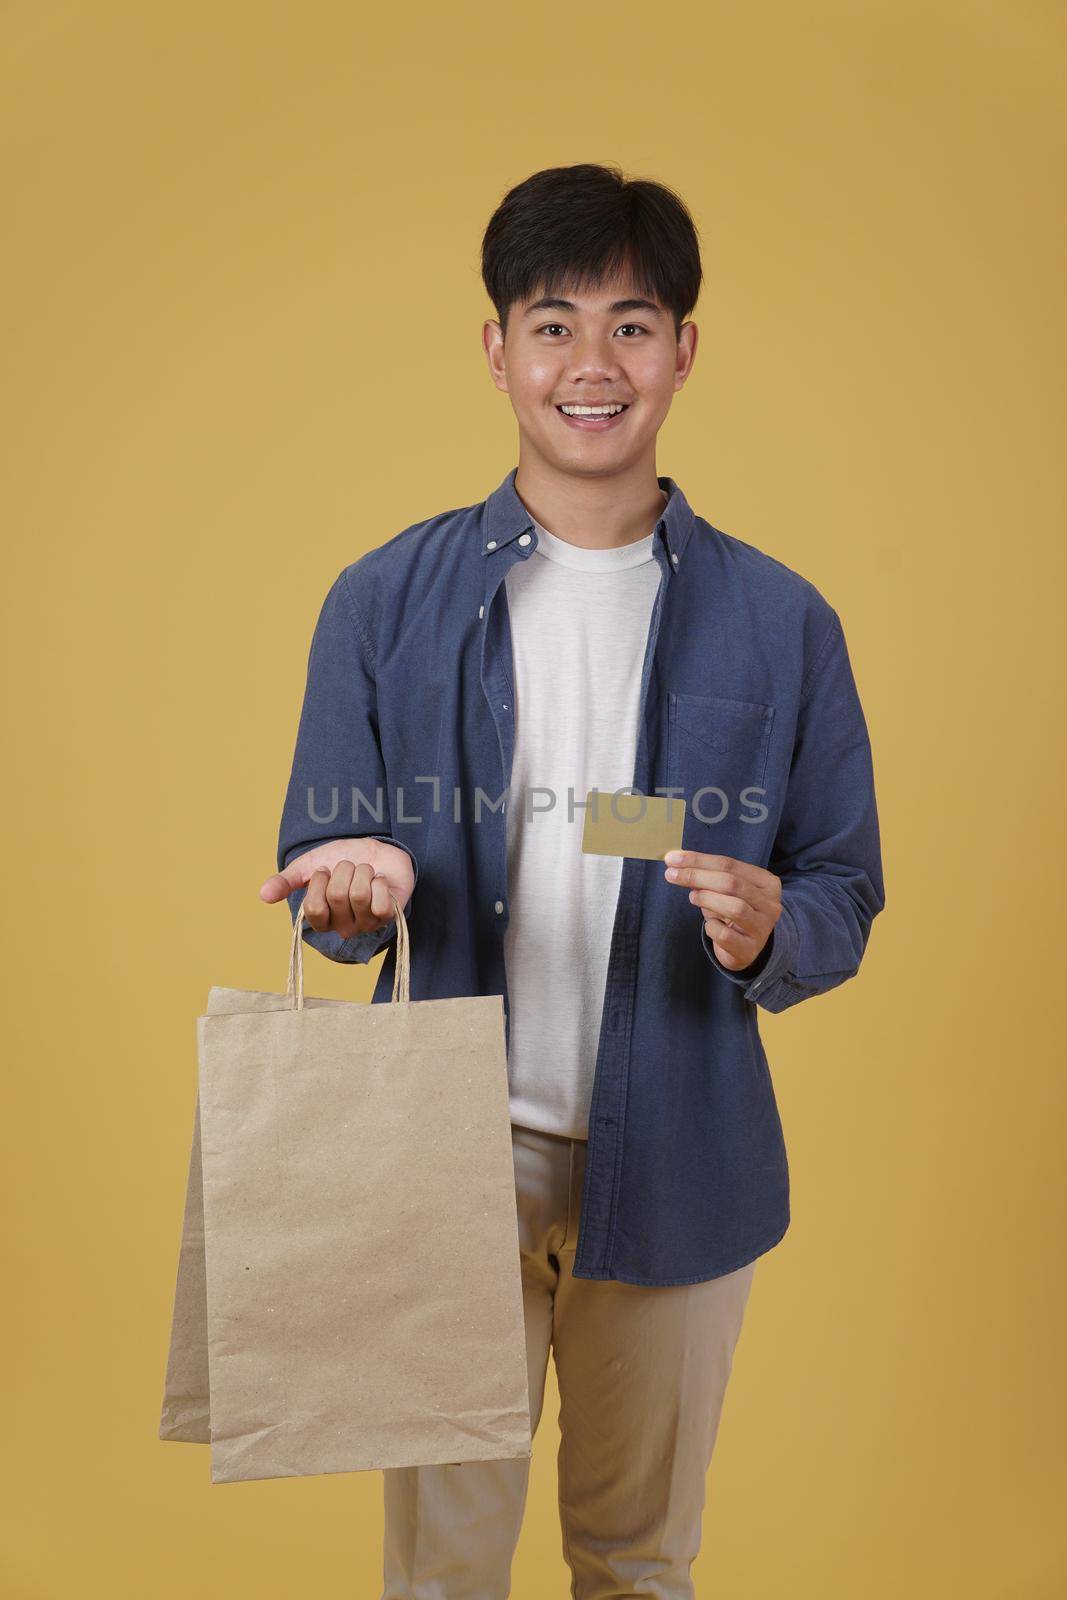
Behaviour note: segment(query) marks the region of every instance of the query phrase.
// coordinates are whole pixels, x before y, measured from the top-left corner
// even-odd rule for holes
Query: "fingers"
[[[377,930],[394,918],[389,881],[383,874],[376,875],[370,864],[341,861],[332,868],[317,868],[310,876],[304,902],[305,920],[317,931],[334,931],[345,938]]]
[[[665,860],[674,863],[665,869],[665,878],[679,886],[690,886],[688,899],[703,912],[705,931],[714,944],[716,956],[730,970],[740,970],[750,965],[765,945],[781,914],[781,879],[771,872],[731,858],[694,852],[669,852]]]
[[[715,954],[722,964],[731,970],[740,970],[750,965],[755,959],[762,947],[759,941],[721,920],[713,916],[705,919],[704,928],[715,947]]]
[[[297,885],[291,884],[283,872],[272,876],[260,887],[260,898],[267,903],[275,903],[287,897]]]
[[[726,875],[736,884],[741,883],[754,890],[757,895],[775,895],[780,891],[781,879],[768,870],[736,858],[693,851],[670,851],[664,858],[667,865],[672,868],[673,875],[667,874],[674,883],[701,884],[706,878]],[[744,892],[718,881],[714,887],[726,888],[728,892]]]
[[[677,886],[694,886],[689,898],[693,902],[719,909],[727,917],[734,918],[727,901],[732,901],[740,918],[752,913],[776,920],[780,912],[781,894],[781,880],[773,874],[729,858],[707,856],[691,853],[684,864],[668,868],[664,875]],[[712,866],[703,863],[726,863]]]
[[[389,881],[385,874],[375,874],[371,881],[371,902],[370,909],[377,925],[381,926],[395,920],[395,915]]]
[[[306,852],[299,856],[280,872],[265,881],[260,890],[260,897],[267,903],[275,903],[287,897],[310,881],[308,857],[315,852]]]
[[[731,923],[742,932],[761,941],[767,937],[781,916],[782,909],[780,901],[754,905],[740,898],[705,889],[696,889],[689,892],[689,901],[704,910],[707,916]]]
[[[701,907],[709,918],[715,918],[724,924],[728,922],[743,934],[756,937],[770,919],[769,915],[740,898],[706,889],[696,889],[689,892],[690,902]]]
[[[326,889],[330,881],[331,873],[325,869],[318,869],[312,873],[308,883],[303,903],[305,921],[317,931],[325,931],[329,928],[331,911],[326,899]]]
[[[330,913],[327,927],[345,937],[350,937],[356,932],[360,916],[369,906],[369,893],[365,893],[367,880],[372,874],[372,870],[366,863],[358,867],[350,861],[340,861],[329,873],[325,889],[325,897]],[[366,906],[362,905],[360,899],[361,893],[366,901]],[[316,869],[326,874],[327,869]]]

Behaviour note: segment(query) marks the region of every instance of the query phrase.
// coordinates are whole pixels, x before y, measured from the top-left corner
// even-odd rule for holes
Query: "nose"
[[[618,374],[620,369],[616,347],[610,341],[610,335],[605,336],[592,333],[577,338],[571,349],[569,365],[569,377],[573,380],[592,382],[604,380],[609,381]]]

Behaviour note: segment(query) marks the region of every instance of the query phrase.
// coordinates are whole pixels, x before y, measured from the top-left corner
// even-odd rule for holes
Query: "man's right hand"
[[[379,930],[395,919],[391,893],[405,910],[414,888],[414,867],[406,850],[377,840],[360,838],[330,841],[296,857],[283,871],[272,876],[260,888],[261,899],[268,903],[283,901],[295,890],[307,885],[304,907],[305,921],[317,931],[335,931],[344,938]]]

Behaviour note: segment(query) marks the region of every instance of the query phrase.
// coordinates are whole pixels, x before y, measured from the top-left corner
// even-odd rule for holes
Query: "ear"
[[[699,334],[697,325],[692,321],[683,323],[679,331],[676,357],[675,380],[675,390],[681,389],[689,375],[695,358]]]
[[[488,318],[483,325],[482,340],[491,376],[496,386],[504,393],[508,388],[506,374],[505,343],[504,334],[498,321]]]

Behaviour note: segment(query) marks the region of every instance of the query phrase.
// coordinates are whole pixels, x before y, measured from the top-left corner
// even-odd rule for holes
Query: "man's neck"
[[[534,519],[559,538],[577,546],[593,549],[619,548],[642,540],[654,529],[666,501],[656,477],[654,461],[625,474],[608,477],[584,477],[566,474],[520,459],[513,487]]]

